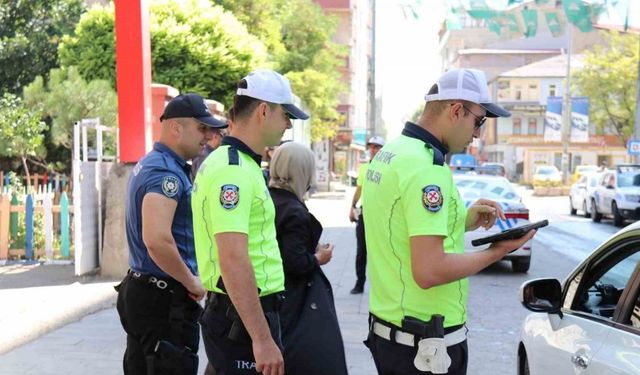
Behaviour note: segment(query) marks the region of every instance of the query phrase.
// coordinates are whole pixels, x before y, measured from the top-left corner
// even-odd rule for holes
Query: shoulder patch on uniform
[[[226,184],[221,187],[220,198],[220,203],[222,207],[228,210],[234,209],[237,205],[239,201],[239,187],[235,185],[231,184]]]
[[[434,212],[438,212],[442,208],[443,202],[443,196],[441,192],[440,187],[436,185],[426,185],[422,190],[422,202],[424,207],[429,211]]]
[[[162,181],[162,190],[165,195],[166,196],[170,198],[174,196],[178,193],[179,187],[179,182],[177,178],[173,176],[165,176]]]

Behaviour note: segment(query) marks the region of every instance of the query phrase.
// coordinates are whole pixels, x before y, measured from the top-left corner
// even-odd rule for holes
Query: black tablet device
[[[514,228],[503,231],[497,234],[482,238],[473,240],[471,242],[473,246],[480,246],[486,244],[500,241],[520,238],[533,229],[537,229],[548,225],[548,220],[544,220]]]

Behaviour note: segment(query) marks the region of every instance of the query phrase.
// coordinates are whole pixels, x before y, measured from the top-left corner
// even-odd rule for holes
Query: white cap
[[[247,96],[268,102],[282,105],[291,118],[305,120],[309,118],[309,115],[294,105],[293,98],[293,94],[288,79],[275,71],[263,69],[259,69],[252,72],[244,78],[247,84],[247,88],[237,88],[237,95]]]
[[[486,117],[509,117],[511,114],[501,107],[493,103],[490,96],[485,75],[482,71],[474,69],[452,69],[442,75],[425,96],[425,102],[445,100],[463,100],[475,103],[483,107],[487,112]]]
[[[367,143],[367,147],[370,144],[376,144],[374,145],[384,146],[385,142],[384,138],[377,135],[370,138]]]

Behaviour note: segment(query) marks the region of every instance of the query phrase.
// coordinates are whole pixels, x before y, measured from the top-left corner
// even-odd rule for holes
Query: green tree
[[[9,157],[20,157],[29,184],[30,182],[30,175],[27,161],[36,156],[38,152],[43,152],[43,132],[47,126],[41,119],[40,113],[31,111],[24,105],[19,97],[9,93],[5,93],[0,99],[0,156]]]
[[[281,10],[288,3],[284,0],[211,0],[212,3],[222,6],[226,10],[234,14],[234,16],[248,28],[252,34],[258,37],[264,43],[269,53],[270,61],[276,61],[278,57],[285,52],[284,45],[282,41],[280,16]],[[278,66],[273,67],[278,71]]]
[[[63,150],[49,149],[57,152],[55,160],[59,165],[50,166],[55,169],[68,165],[71,158],[73,127],[74,123],[85,118],[100,118],[103,125],[112,127],[117,126],[117,95],[107,80],[95,80],[88,82],[83,79],[75,67],[71,67],[67,69],[54,69],[50,72],[48,83],[40,75],[32,83],[25,87],[23,94],[25,105],[32,110],[40,112],[50,124],[50,131],[47,135],[52,146],[59,146]],[[62,150],[64,155],[59,155]],[[109,145],[112,149],[115,145]]]
[[[214,6],[205,0],[179,1],[175,0],[157,0],[150,5],[150,23],[153,81],[173,86],[183,92],[196,92],[206,97],[213,98],[230,105],[237,81],[253,69],[264,64],[266,56],[265,46],[255,37],[249,34],[245,26],[232,15],[219,6]],[[59,50],[62,66],[77,66],[82,77],[88,80],[107,79],[115,88],[114,6],[102,7],[96,6],[83,15],[73,35],[65,36]]]
[[[311,113],[311,131],[313,141],[333,136],[338,128],[344,121],[344,116],[337,111],[339,96],[347,90],[346,85],[341,81],[342,77],[341,73],[347,53],[346,47],[337,45],[331,40],[336,30],[337,20],[324,14],[320,6],[310,0],[291,0],[287,5],[286,10],[281,14],[282,34],[285,51],[278,60],[281,71],[290,79],[294,90],[308,106]]]
[[[582,70],[575,74],[575,86],[581,94],[590,97],[590,118],[596,125],[599,132],[614,130],[623,142],[632,134],[634,123],[637,82],[637,67],[639,58],[638,45],[638,36],[612,32],[606,36],[608,40],[607,47],[595,46],[593,50],[585,53],[585,64]]]
[[[284,2],[280,0],[212,0],[230,11],[267,45],[270,56],[269,60],[274,62],[274,69],[286,75],[290,79],[294,91],[309,108],[311,115],[311,124],[312,138],[316,140],[333,136],[344,119],[337,110],[340,94],[346,91],[346,87],[341,81],[341,70],[344,66],[347,49],[332,42],[332,37],[336,31],[337,19],[326,15],[320,6],[311,0],[291,0]],[[273,42],[277,31],[278,43]]]
[[[28,1],[0,0],[0,67],[0,93],[9,92],[17,94],[21,91],[22,87],[32,81],[36,76],[45,74],[52,68],[58,66],[57,49],[62,35],[70,33],[79,19],[81,14],[84,10],[84,2],[80,0],[34,0]]]

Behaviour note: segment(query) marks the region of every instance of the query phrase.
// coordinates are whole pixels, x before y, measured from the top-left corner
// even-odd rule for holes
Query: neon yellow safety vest
[[[284,290],[284,275],[281,256],[276,238],[275,219],[275,210],[259,162],[259,155],[254,154],[243,142],[231,137],[225,137],[225,143],[209,155],[198,171],[193,187],[192,204],[195,246],[199,272],[204,287],[208,290],[220,293],[226,293],[222,288],[218,248],[214,236],[220,233],[230,232],[245,233],[248,237],[248,251],[260,296],[268,295]]]
[[[445,328],[465,323],[467,317],[466,310],[468,287],[468,279],[464,279],[426,289],[419,287],[413,278],[411,264],[410,236],[444,236],[444,251],[448,253],[463,253],[466,209],[453,181],[450,168],[444,163],[443,154],[439,153],[440,165],[434,161],[440,151],[428,142],[435,137],[415,124],[408,123],[402,136],[386,144],[370,162],[363,188],[363,205],[367,208],[364,212],[366,242],[369,262],[370,294],[370,312],[383,320],[400,327],[403,316],[410,316],[428,321],[434,313],[445,316]]]

